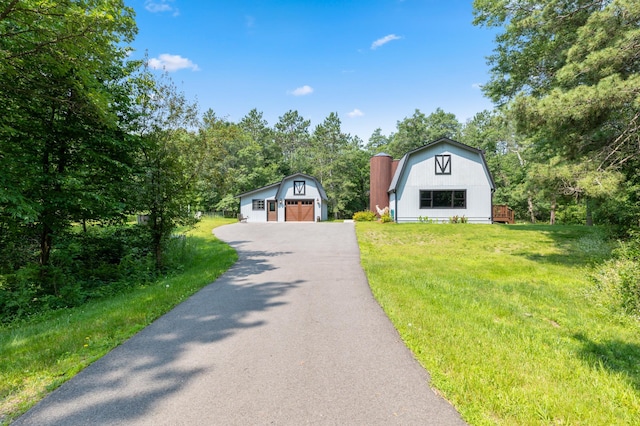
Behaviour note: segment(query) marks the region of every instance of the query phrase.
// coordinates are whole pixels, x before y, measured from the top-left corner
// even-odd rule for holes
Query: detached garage
[[[243,220],[250,222],[313,222],[327,219],[327,196],[321,184],[316,178],[300,173],[285,177],[282,181],[238,195],[240,202],[240,214]]]

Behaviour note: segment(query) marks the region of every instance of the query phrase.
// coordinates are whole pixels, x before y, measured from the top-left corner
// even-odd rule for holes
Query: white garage
[[[240,200],[240,213],[242,220],[249,222],[310,222],[327,220],[327,196],[320,182],[314,177],[300,173],[285,177],[279,182],[241,194],[237,196]]]

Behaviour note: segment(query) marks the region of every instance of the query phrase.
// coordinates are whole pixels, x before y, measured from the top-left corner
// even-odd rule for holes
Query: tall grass
[[[233,249],[217,240],[210,231],[215,227],[234,220],[205,218],[183,239],[174,244],[172,258],[179,272],[158,281],[141,285],[123,294],[91,302],[76,308],[59,310],[30,321],[26,321],[0,328],[0,423],[6,423],[28,409],[45,395],[73,376],[79,371],[117,346],[160,316],[204,286],[212,282],[234,263],[237,257]]]
[[[431,374],[433,387],[452,402],[470,424],[545,425],[552,424],[627,425],[640,424],[640,324],[633,320],[613,315],[592,296],[594,286],[589,277],[592,268],[608,256],[609,250],[599,229],[576,226],[532,226],[392,224],[358,223],[356,228],[361,249],[362,263],[375,296],[417,358]]]

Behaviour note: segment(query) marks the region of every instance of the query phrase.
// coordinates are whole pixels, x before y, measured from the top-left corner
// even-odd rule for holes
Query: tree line
[[[199,112],[197,104],[180,92],[166,74],[159,75],[148,68],[145,60],[131,60],[129,46],[137,31],[134,13],[122,0],[67,0],[56,2],[9,0],[0,5],[0,182],[0,306],[4,317],[20,316],[34,307],[70,306],[171,269],[175,228],[195,222],[195,211],[238,211],[237,194],[276,182],[296,171],[316,176],[328,192],[330,217],[345,218],[368,208],[369,157],[383,151],[399,159],[405,152],[445,136],[484,150],[497,187],[493,203],[511,205],[519,219],[533,222],[607,224],[625,232],[640,225],[639,125],[640,80],[638,76],[640,36],[640,4],[630,0],[560,0],[538,1],[475,0],[474,5],[475,25],[502,28],[490,59],[491,79],[482,89],[496,104],[495,110],[480,112],[465,123],[439,108],[428,115],[416,109],[413,115],[398,121],[394,132],[386,136],[378,128],[366,142],[342,131],[338,113],[331,113],[315,127],[295,110],[286,111],[272,127],[255,108],[236,123],[217,116],[214,111]],[[144,226],[132,226],[127,222],[137,213],[146,216]]]

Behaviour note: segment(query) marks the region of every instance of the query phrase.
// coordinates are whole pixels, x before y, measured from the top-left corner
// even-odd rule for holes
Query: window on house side
[[[447,155],[435,155],[435,175],[444,174],[451,174],[451,155],[445,154]]]
[[[453,208],[466,208],[466,190],[461,190],[459,191],[453,191]]]
[[[253,199],[252,202],[252,210],[265,210],[265,201],[260,199]]]
[[[449,190],[445,191],[427,190],[420,190],[419,194],[420,198],[420,209],[441,208],[466,208],[466,190]]]
[[[294,195],[305,195],[305,181],[294,181]]]
[[[420,193],[420,207],[421,209],[428,208],[432,208],[432,191],[427,191],[421,190]]]

